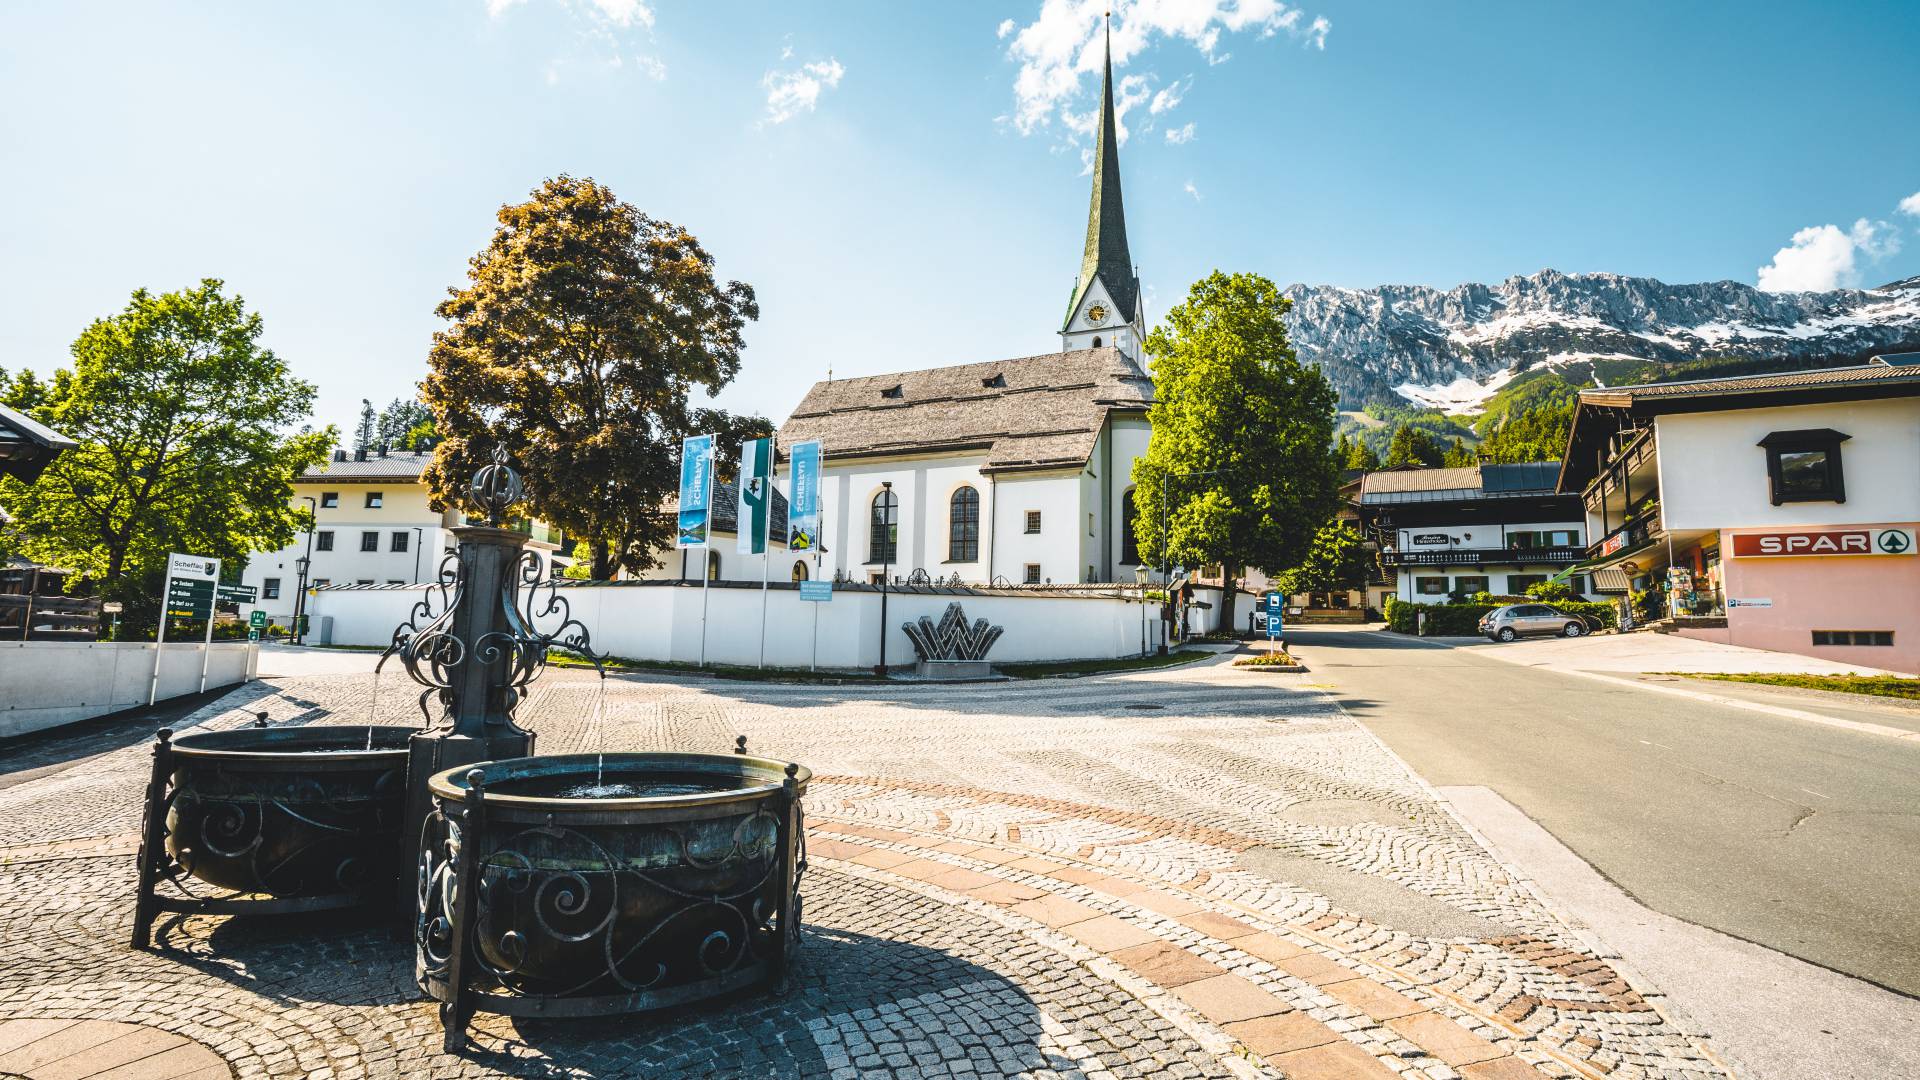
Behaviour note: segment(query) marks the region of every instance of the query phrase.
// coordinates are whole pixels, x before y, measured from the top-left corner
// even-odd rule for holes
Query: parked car
[[[1592,629],[1584,616],[1565,612],[1546,604],[1515,604],[1498,607],[1481,618],[1478,625],[1479,631],[1491,640],[1510,641],[1522,635],[1549,634],[1573,638],[1582,636]]]

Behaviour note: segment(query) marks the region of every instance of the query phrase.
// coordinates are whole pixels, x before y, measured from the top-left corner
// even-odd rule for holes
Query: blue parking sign
[[[1285,596],[1276,591],[1269,591],[1264,595],[1266,632],[1269,639],[1278,639],[1282,634]]]

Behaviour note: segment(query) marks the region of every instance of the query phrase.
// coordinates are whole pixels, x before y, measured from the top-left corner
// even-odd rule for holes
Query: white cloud
[[[667,68],[663,61],[656,57],[645,55],[635,55],[636,62],[642,72],[655,81],[664,81],[667,76]]]
[[[997,38],[1003,39],[1009,35],[1016,27],[1016,21],[1010,18],[1002,21],[998,26],[996,33]]]
[[[650,29],[654,26],[655,14],[650,4],[644,0],[559,0],[558,6],[577,12],[584,11],[595,20],[625,29],[636,27]],[[499,18],[510,8],[526,2],[526,0],[484,0],[489,17]]]
[[[823,92],[838,86],[844,74],[844,66],[831,56],[828,60],[810,62],[797,69],[786,71],[768,71],[761,82],[767,93],[767,114],[762,123],[779,124],[800,114],[814,111]]]
[[[1916,192],[1900,201],[1897,208],[1901,212],[1909,215],[1920,216],[1920,192]]]
[[[1178,128],[1170,128],[1165,131],[1166,142],[1171,145],[1180,145],[1191,141],[1195,136],[1195,122],[1189,122]]]
[[[1203,201],[1203,197],[1195,185],[1192,180],[1187,180],[1182,189],[1197,202]]]
[[[1178,106],[1193,83],[1193,77],[1190,76],[1184,80],[1177,81],[1161,89],[1154,94],[1149,106],[1150,113],[1156,116],[1169,111]]]
[[[1899,237],[1885,222],[1873,222],[1861,217],[1846,231],[1832,224],[1807,227],[1795,232],[1789,245],[1780,249],[1769,264],[1758,269],[1758,287],[1765,291],[1821,291],[1854,286],[1859,283],[1859,260],[1877,261],[1899,251]]]
[[[1015,109],[1006,117],[1023,136],[1050,129],[1058,122],[1070,139],[1086,130],[1071,109],[1082,91],[1082,75],[1098,75],[1102,63],[1103,15],[1112,8],[1111,0],[1042,0],[1035,20],[1015,30],[1010,21],[999,24],[998,36],[1011,39],[1007,56],[1019,64],[1014,81]],[[1121,68],[1165,39],[1189,43],[1212,65],[1228,58],[1217,50],[1225,36],[1246,33],[1262,39],[1285,33],[1312,47],[1323,48],[1331,24],[1323,15],[1308,21],[1300,10],[1278,0],[1134,0],[1118,12],[1111,29],[1113,63]],[[1170,98],[1149,110],[1157,114],[1175,106],[1187,87],[1169,87]],[[1149,72],[1143,76],[1149,86],[1157,79]]]

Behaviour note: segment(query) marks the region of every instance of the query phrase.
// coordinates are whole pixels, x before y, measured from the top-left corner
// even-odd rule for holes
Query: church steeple
[[[1062,333],[1064,348],[1083,348],[1098,340],[1100,344],[1121,346],[1130,354],[1138,333],[1139,291],[1127,240],[1118,153],[1117,121],[1115,116],[1109,16],[1106,34],[1101,107],[1092,166],[1092,190],[1082,263]],[[1089,319],[1090,309],[1106,318]],[[1106,329],[1105,333],[1094,335],[1094,329]],[[1125,335],[1132,329],[1133,341]]]

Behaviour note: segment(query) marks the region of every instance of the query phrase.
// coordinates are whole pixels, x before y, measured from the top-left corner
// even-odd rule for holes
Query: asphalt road
[[[1342,704],[1435,786],[1483,785],[1499,793],[1630,894],[1654,909],[1913,996],[1920,996],[1920,760],[1920,741],[1873,735],[1489,659],[1474,648],[1443,647],[1376,632],[1300,629],[1287,634],[1319,684],[1332,686]],[[1683,682],[1715,693],[1726,683]]]

